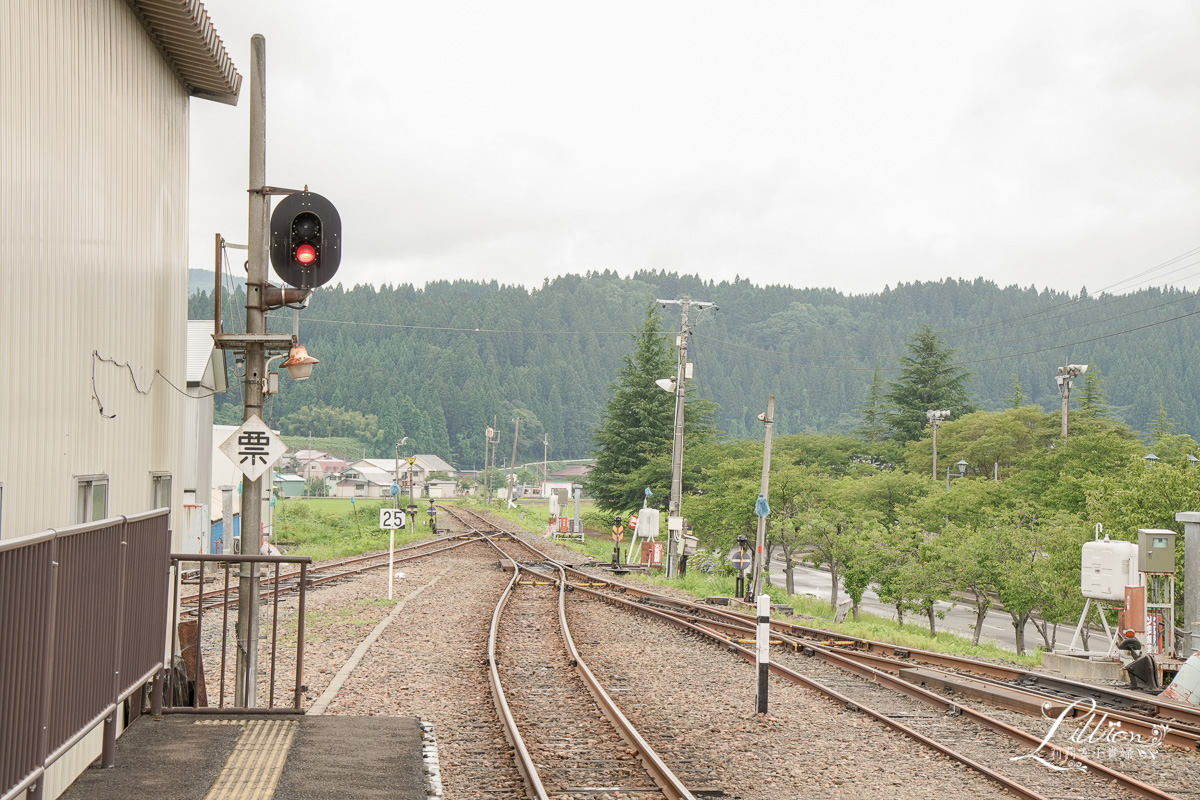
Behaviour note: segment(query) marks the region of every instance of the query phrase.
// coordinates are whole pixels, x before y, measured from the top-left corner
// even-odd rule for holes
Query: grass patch
[[[379,509],[385,506],[390,507],[392,501],[376,500],[359,500],[352,504],[348,498],[311,498],[283,500],[278,503],[275,510],[275,534],[281,550],[290,555],[310,556],[315,561],[346,557],[367,552],[387,549],[389,538],[388,531],[379,529]],[[400,530],[396,531],[396,547],[426,538],[430,535],[422,513],[418,513],[416,531]]]

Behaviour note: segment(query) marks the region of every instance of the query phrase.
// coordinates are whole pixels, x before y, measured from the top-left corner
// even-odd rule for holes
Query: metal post
[[[515,424],[514,439],[512,453],[512,458],[510,464],[510,472],[508,498],[509,504],[513,503],[513,496],[516,486],[516,478],[515,474],[516,466],[516,456],[519,432],[520,418],[518,417],[513,420]]]
[[[1176,520],[1184,523],[1184,578],[1183,597],[1184,621],[1187,636],[1184,640],[1184,651],[1179,654],[1183,657],[1185,652],[1200,652],[1200,512],[1182,512],[1175,515]]]
[[[766,542],[766,518],[759,516],[757,520],[756,547],[753,556],[753,569],[752,592],[756,597],[762,592],[762,576],[764,569],[769,569],[769,561],[765,552]],[[765,428],[764,450],[760,486],[760,494],[766,497],[768,493],[773,426],[774,396],[770,395],[768,399],[767,410],[762,420]]]
[[[416,507],[414,499],[414,486],[413,467],[416,459],[416,455],[405,458],[408,465],[408,479],[410,491],[409,494],[409,503],[406,509],[407,515],[409,519],[409,529],[410,533],[415,531],[416,526],[415,519]]]
[[[390,602],[393,598],[394,562],[394,551],[395,547],[394,542],[394,528],[389,528],[389,550],[388,573],[388,590],[387,598]],[[396,458],[394,468],[394,483],[396,487],[396,492],[393,496],[393,509],[398,511],[399,475],[399,450],[401,442],[395,443],[395,450]]]
[[[940,419],[935,417],[931,418],[932,434],[932,467],[933,479],[937,480],[937,457],[938,453],[937,444],[937,435]]]
[[[248,243],[246,334],[261,336],[266,333],[264,290],[266,281],[268,213],[269,205],[264,189],[266,184],[265,81],[265,37],[255,34],[251,41]],[[257,701],[257,655],[259,632],[259,606],[257,569],[252,565],[243,565],[239,573],[238,634],[235,704],[248,708]],[[251,340],[247,342],[244,393],[244,421],[254,417],[262,418],[264,357],[264,343]],[[243,477],[242,508],[242,554],[255,552],[261,527],[262,480]]]
[[[581,515],[581,509],[580,511],[582,487],[574,487],[573,494],[574,506],[572,534],[582,534]]]
[[[1068,434],[1068,417],[1070,389],[1072,388],[1072,381],[1068,378],[1060,375],[1056,377],[1062,401],[1061,406],[1061,434],[1062,438],[1066,438]]]

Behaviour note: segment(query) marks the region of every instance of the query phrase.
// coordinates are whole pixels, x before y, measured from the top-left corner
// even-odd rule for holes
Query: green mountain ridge
[[[717,303],[719,311],[692,312],[694,335],[688,349],[698,393],[718,403],[717,426],[731,439],[762,436],[757,418],[771,393],[776,396],[776,434],[850,431],[855,427],[877,365],[885,381],[895,377],[905,342],[922,323],[942,332],[960,367],[973,374],[967,385],[974,405],[988,411],[1007,407],[1018,382],[1025,401],[1053,412],[1061,402],[1054,379],[1057,365],[1090,364],[1100,375],[1114,417],[1147,432],[1163,408],[1182,434],[1200,432],[1200,399],[1190,389],[1200,364],[1200,342],[1188,333],[1200,301],[1185,289],[1151,288],[1128,294],[1092,296],[966,280],[902,283],[876,294],[846,295],[831,289],[754,286],[747,278],[720,283],[666,272],[643,272],[624,278],[606,271],[558,277],[533,290],[491,282],[458,281],[319,289],[301,316],[300,339],[320,362],[310,381],[291,383],[284,373],[266,415],[287,433],[290,425],[313,424],[316,408],[345,409],[345,418],[321,423],[363,428],[365,441],[382,455],[402,436],[411,436],[420,452],[439,453],[464,468],[483,466],[484,430],[495,422],[500,434],[499,461],[511,458],[513,417],[521,417],[517,461],[540,460],[547,435],[551,458],[584,458],[621,361],[654,298],[683,298]],[[190,297],[191,318],[211,318],[211,289]],[[679,306],[657,309],[670,336],[679,331]],[[272,312],[271,330],[291,331],[291,311]],[[224,396],[217,413],[228,415],[241,401],[235,390]],[[1083,387],[1077,379],[1073,407]],[[348,435],[333,428],[324,435]]]

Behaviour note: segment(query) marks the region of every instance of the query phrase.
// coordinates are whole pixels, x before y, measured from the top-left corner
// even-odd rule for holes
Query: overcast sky
[[[1000,284],[1097,291],[1200,246],[1200,4],[1192,2],[740,2],[416,1],[202,0],[244,79],[238,107],[192,100],[190,266],[211,269],[213,233],[246,241],[250,35],[267,37],[267,183],[321,192],[337,206],[343,219],[344,256],[334,283],[413,283],[460,278],[539,286],[545,277],[595,270],[663,269],[720,281],[740,276],[760,285],[831,286],[848,293],[869,293],[906,281],[985,277]],[[1200,258],[1149,275],[1152,284],[1199,284]]]

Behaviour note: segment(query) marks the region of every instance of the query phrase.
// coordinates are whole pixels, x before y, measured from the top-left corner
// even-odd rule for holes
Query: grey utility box
[[[1147,573],[1175,573],[1175,543],[1176,533],[1172,531],[1163,529],[1138,529],[1139,545],[1138,567],[1140,572]]]

